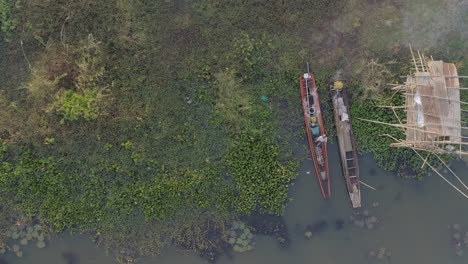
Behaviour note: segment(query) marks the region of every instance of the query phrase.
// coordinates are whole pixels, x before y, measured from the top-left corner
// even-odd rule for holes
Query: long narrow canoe
[[[324,198],[329,198],[331,194],[327,152],[327,140],[324,128],[319,97],[314,75],[310,73],[305,73],[300,78],[300,83],[301,93],[305,124],[309,147],[321,191]]]
[[[334,115],[341,161],[343,173],[353,208],[357,208],[361,207],[360,181],[359,178],[359,168],[355,143],[349,111],[349,104],[346,90],[342,81],[336,81],[331,87],[332,100],[334,111]]]

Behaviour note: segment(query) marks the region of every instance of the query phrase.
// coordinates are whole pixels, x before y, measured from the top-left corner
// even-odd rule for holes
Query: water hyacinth
[[[0,255],[5,253],[6,252],[6,248],[2,246],[1,248],[0,246]]]
[[[21,258],[23,256],[23,252],[21,251],[17,251],[16,254],[17,257]]]
[[[36,246],[39,248],[44,248],[46,245],[44,241],[40,240],[36,243]]]
[[[368,254],[369,257],[374,258],[379,260],[390,259],[391,255],[391,253],[388,249],[384,247],[381,247],[376,250],[371,250]]]
[[[11,236],[12,239],[18,239],[19,237],[19,233],[17,232],[13,232]]]
[[[24,238],[20,240],[20,244],[24,246],[26,246],[28,244],[28,240],[25,238]]]
[[[15,244],[15,245],[12,246],[12,250],[15,252],[18,252],[20,248],[20,246]]]
[[[12,231],[11,230],[7,230],[5,233],[6,238],[7,237],[11,237],[12,235]]]

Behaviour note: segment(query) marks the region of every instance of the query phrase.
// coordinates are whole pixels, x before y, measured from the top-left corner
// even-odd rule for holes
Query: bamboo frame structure
[[[463,134],[468,128],[462,125],[461,114],[468,111],[460,107],[468,105],[468,102],[463,102],[460,98],[460,93],[467,89],[464,87],[460,87],[460,83],[459,79],[468,78],[468,76],[459,76],[456,67],[453,63],[446,63],[442,61],[434,61],[432,57],[428,59],[419,51],[414,52],[410,47],[411,54],[414,67],[414,73],[407,76],[404,84],[394,84],[392,89],[402,94],[405,98],[405,106],[384,106],[390,107],[401,124],[387,124],[404,130],[406,138],[390,145],[394,147],[404,147],[415,148],[433,153],[467,155],[468,136]],[[406,123],[401,122],[402,118],[397,115],[395,109],[402,109],[406,114]]]
[[[462,114],[468,111],[461,106],[468,106],[468,102],[461,101],[460,93],[468,89],[460,86],[460,79],[468,78],[468,76],[459,76],[454,64],[441,61],[434,61],[431,55],[429,60],[418,50],[416,55],[410,46],[411,55],[414,66],[414,73],[407,76],[404,84],[392,84],[395,93],[401,93],[405,99],[405,104],[401,106],[383,105],[377,106],[391,109],[399,123],[391,123],[359,118],[361,120],[373,123],[387,125],[401,129],[405,135],[405,139],[398,139],[388,134],[384,135],[391,138],[395,141],[389,145],[393,147],[399,147],[410,148],[423,162],[422,167],[427,166],[461,195],[468,199],[468,187],[440,157],[441,154],[468,155],[468,127],[462,126],[466,121],[462,121]],[[434,155],[443,164],[464,188],[460,189],[440,173],[433,165],[429,164],[428,157]],[[399,117],[397,110],[406,112],[406,118]],[[426,158],[421,155],[420,151],[427,152]]]

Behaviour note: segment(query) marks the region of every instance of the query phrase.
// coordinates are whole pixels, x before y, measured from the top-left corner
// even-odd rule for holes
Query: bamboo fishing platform
[[[404,84],[394,87],[395,90],[402,91],[405,98],[405,102],[404,109],[406,113],[406,123],[402,123],[402,127],[405,131],[406,139],[390,144],[394,147],[407,147],[437,153],[467,155],[468,153],[464,146],[468,144],[464,139],[468,139],[462,132],[468,128],[462,126],[461,114],[462,112],[461,104],[468,104],[461,101],[460,96],[461,89],[459,79],[464,76],[458,76],[457,67],[452,63],[448,63],[426,58],[418,51],[418,61],[416,58],[412,50],[411,50],[415,71],[412,75],[408,76]]]
[[[414,68],[411,74],[406,76],[406,80],[403,84],[394,86],[392,89],[403,94],[405,101],[403,106],[378,106],[392,109],[399,124],[383,122],[376,120],[360,119],[369,122],[400,128],[404,133],[405,139],[399,139],[387,134],[385,135],[393,139],[392,147],[403,147],[411,149],[423,162],[422,168],[426,165],[453,188],[468,200],[468,187],[444,161],[439,155],[444,154],[463,156],[468,154],[468,127],[462,126],[468,122],[462,118],[464,113],[467,120],[468,109],[463,109],[468,103],[461,100],[461,93],[468,90],[468,87],[460,87],[460,79],[468,78],[468,76],[459,76],[455,64],[429,58],[419,51],[414,52],[410,46],[411,55]],[[427,161],[430,155],[435,156],[460,184],[460,189],[432,165]],[[406,115],[401,117],[397,113],[397,109],[403,109]],[[428,156],[424,157],[420,152],[426,152]]]

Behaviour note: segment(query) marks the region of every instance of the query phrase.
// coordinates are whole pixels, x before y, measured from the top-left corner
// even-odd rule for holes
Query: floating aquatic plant
[[[39,248],[44,248],[46,245],[44,241],[40,240],[36,243],[36,246]]]
[[[20,240],[20,244],[24,246],[26,246],[28,244],[28,240],[25,238],[24,238]]]
[[[252,240],[253,236],[250,229],[244,223],[240,222],[234,222],[229,233],[230,236],[228,241],[232,246],[233,244],[233,250],[236,252],[245,252],[253,249],[253,244]]]
[[[12,239],[18,239],[19,237],[19,233],[17,232],[13,232],[11,236]]]
[[[12,250],[15,252],[18,252],[20,248],[20,246],[15,244],[15,245],[12,246]]]
[[[23,252],[21,251],[17,251],[16,254],[17,257],[22,257],[23,256]]]

